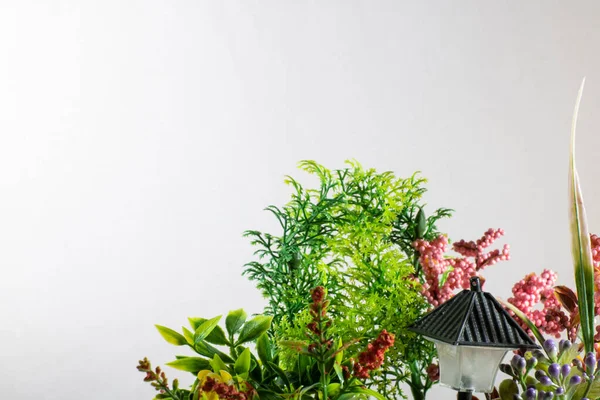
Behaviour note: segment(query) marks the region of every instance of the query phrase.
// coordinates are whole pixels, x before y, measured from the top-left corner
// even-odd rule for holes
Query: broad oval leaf
[[[600,397],[600,380],[594,380],[591,385],[588,392],[587,391],[586,397],[592,399],[596,399]],[[587,384],[581,384],[576,390],[573,399],[579,399],[583,398],[583,396],[587,388]]]
[[[182,358],[179,358],[176,360],[165,364],[179,370],[190,372],[196,375],[199,371],[204,370],[209,368],[210,366],[209,360],[203,358],[197,357],[186,357]]]
[[[514,395],[519,393],[519,389],[515,381],[511,379],[506,379],[501,382],[499,386],[499,392],[501,400],[514,400]]]
[[[236,374],[241,375],[246,374],[250,371],[251,357],[250,349],[245,348],[238,357],[234,365],[234,370]]]
[[[228,369],[226,365],[219,356],[218,354],[215,354],[212,360],[209,361],[210,364],[214,373],[219,373],[221,370],[228,371]]]
[[[331,384],[327,385],[327,389],[328,395],[332,397],[333,398],[337,397],[339,394],[341,386],[340,383],[329,383]]]
[[[173,330],[169,328],[159,325],[155,325],[155,326],[163,338],[169,343],[177,346],[186,345],[187,342],[184,336]]]
[[[217,326],[221,316],[216,317],[204,322],[195,330],[194,337],[194,343],[198,343],[205,339],[215,328]]]
[[[240,309],[229,312],[226,318],[226,328],[229,335],[233,335],[237,333],[247,319],[247,314],[243,309]]]
[[[214,344],[227,346],[229,345],[229,341],[226,336],[222,328],[218,325],[206,336],[205,340],[210,343]],[[190,317],[188,319],[193,330],[196,331],[198,327],[208,320],[204,318]]]
[[[565,286],[554,286],[554,294],[557,299],[560,303],[569,313],[573,313],[577,308],[577,296],[573,290]]]
[[[256,348],[259,358],[263,364],[263,365],[267,365],[267,363],[273,361],[273,350],[271,342],[267,334],[265,333],[258,338],[256,342]]]
[[[241,344],[255,340],[259,337],[264,333],[267,332],[271,325],[272,317],[259,315],[251,320],[244,324],[241,330],[236,344]]]

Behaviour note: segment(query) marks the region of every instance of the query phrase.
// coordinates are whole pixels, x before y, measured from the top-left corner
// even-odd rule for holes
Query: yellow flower
[[[212,390],[207,392],[202,390],[202,388],[208,379],[210,378],[219,383],[223,383],[229,385],[233,385],[234,381],[232,376],[228,372],[224,370],[220,370],[219,373],[215,373],[209,370],[201,370],[197,376],[199,381],[198,390],[200,391],[202,400],[219,400],[218,394]]]
[[[220,370],[218,374],[213,372],[209,370],[202,370],[197,375],[200,382],[200,387],[204,384],[207,378],[211,378],[218,382],[224,383],[229,385],[233,384],[233,378],[228,372],[224,370]]]

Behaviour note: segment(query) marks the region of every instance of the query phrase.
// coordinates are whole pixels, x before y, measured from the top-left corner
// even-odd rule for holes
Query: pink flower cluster
[[[566,330],[569,338],[576,338],[578,326],[575,317],[577,313],[577,298],[574,291],[563,286],[554,287],[557,278],[556,273],[545,269],[540,276],[529,274],[522,280],[516,283],[513,288],[513,296],[507,301],[520,309],[541,331],[558,338],[562,332]],[[590,239],[594,270],[596,315],[600,315],[600,237],[592,234]],[[600,330],[598,330],[596,340],[600,340]],[[522,324],[523,328],[527,330],[526,324]]]
[[[539,276],[534,273],[529,274],[514,285],[512,290],[513,296],[507,300],[524,313],[541,331],[559,338],[561,332],[570,327],[570,321],[569,317],[562,309],[562,307],[555,295],[555,285],[557,278],[557,274],[551,270],[545,269]],[[529,330],[523,322],[522,326],[525,330]],[[541,309],[535,307],[540,304],[543,305]]]
[[[502,250],[494,250],[486,253],[485,249],[490,246],[493,242],[504,234],[503,229],[489,229],[479,240],[466,242],[462,240],[453,244],[453,249],[464,257],[460,258],[445,257],[448,244],[448,238],[442,235],[432,241],[418,240],[414,242],[413,247],[419,252],[419,261],[423,269],[425,280],[423,284],[423,294],[432,306],[438,306],[452,297],[456,289],[469,289],[469,279],[477,274],[482,269],[499,261],[510,259],[509,246],[505,244]]]
[[[490,265],[494,265],[497,261],[510,260],[509,245],[505,244],[502,249],[503,250],[498,249],[485,253],[483,250],[492,245],[494,241],[498,239],[504,235],[504,229],[490,229],[484,233],[484,234],[477,242],[460,240],[459,242],[454,243],[453,248],[456,252],[466,257],[473,257],[475,260],[476,270],[478,271]]]

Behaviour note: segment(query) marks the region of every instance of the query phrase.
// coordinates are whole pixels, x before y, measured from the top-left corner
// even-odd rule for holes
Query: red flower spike
[[[375,340],[367,345],[367,349],[358,355],[358,360],[354,365],[354,375],[360,379],[365,379],[369,377],[370,372],[378,368],[383,364],[385,357],[385,353],[394,343],[394,335],[389,333],[384,329]]]

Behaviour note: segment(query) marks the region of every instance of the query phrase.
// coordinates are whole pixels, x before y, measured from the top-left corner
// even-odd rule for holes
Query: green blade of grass
[[[545,340],[543,336],[537,327],[522,311],[512,304],[511,304],[506,301],[499,299],[500,302],[507,308],[514,312],[514,314],[526,324],[532,332],[535,337],[542,346]]]
[[[579,300],[579,310],[582,336],[586,352],[593,351],[594,339],[594,274],[589,233],[587,227],[586,215],[578,175],[575,164],[575,137],[577,118],[585,80],[584,79],[579,90],[572,121],[571,138],[569,184],[570,213],[571,243],[577,292],[577,296]]]

